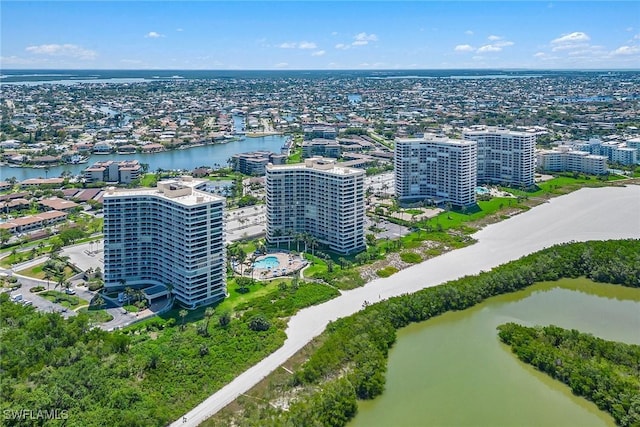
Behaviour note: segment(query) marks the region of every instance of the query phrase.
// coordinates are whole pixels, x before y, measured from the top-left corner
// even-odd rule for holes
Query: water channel
[[[357,416],[349,427],[394,426],[557,426],[615,426],[614,419],[585,399],[573,395],[568,387],[523,363],[498,339],[496,327],[509,321],[529,326],[553,324],[564,328],[575,329],[609,340],[640,344],[640,290],[613,285],[594,283],[585,279],[566,279],[558,282],[539,283],[521,292],[496,297],[467,310],[449,313],[405,328],[398,332],[398,339],[389,356],[386,388],[383,395],[372,401],[360,402]]]
[[[261,150],[265,150],[279,153],[287,138],[281,135],[271,135],[260,137],[248,137],[224,143],[200,146],[149,154],[136,153],[132,154],[91,155],[86,164],[69,164],[47,168],[16,168],[5,165],[0,166],[0,182],[14,176],[19,181],[30,178],[48,178],[60,176],[64,171],[69,171],[73,175],[82,174],[82,171],[97,161],[116,160],[136,160],[149,165],[149,171],[153,172],[160,168],[165,170],[178,169],[184,169],[191,170],[200,166],[219,167],[227,167],[227,160],[234,154]]]

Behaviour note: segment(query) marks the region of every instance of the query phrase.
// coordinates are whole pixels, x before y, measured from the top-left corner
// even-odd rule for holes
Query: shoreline
[[[388,278],[374,280],[359,288],[343,292],[341,296],[322,304],[303,309],[290,318],[286,331],[287,337],[283,346],[247,370],[187,413],[185,423],[182,418],[174,422],[172,426],[196,426],[226,406],[254,386],[293,356],[309,342],[323,332],[329,322],[352,314],[360,310],[365,302],[373,302],[435,286],[460,277],[479,273],[547,247],[570,241],[578,241],[640,238],[640,219],[636,216],[640,208],[640,185],[630,185],[623,187],[584,188],[569,194],[552,199],[527,211],[503,221],[489,225],[472,236],[478,243],[445,254],[400,271]]]
[[[180,145],[175,147],[159,150],[147,152],[140,151],[130,152],[120,152],[116,151],[105,153],[106,152],[89,153],[88,156],[92,156],[96,155],[103,156],[118,156],[137,155],[142,154],[147,155],[151,155],[187,149],[200,147],[204,146],[221,145],[231,142],[244,140],[245,137],[252,138],[256,138],[275,135],[281,135],[284,133],[278,133],[274,132],[261,135],[245,135],[235,136],[214,141],[210,143],[202,142],[202,141]],[[53,164],[43,165],[45,164],[20,164],[0,163],[0,166],[6,166],[12,168],[45,169],[55,167],[74,166],[80,164],[89,164],[86,161],[82,163],[73,163],[61,162]]]

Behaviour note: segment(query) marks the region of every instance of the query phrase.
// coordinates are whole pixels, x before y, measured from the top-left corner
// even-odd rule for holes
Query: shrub
[[[44,286],[37,286],[30,289],[31,294],[32,293],[34,293],[42,291],[45,289]]]
[[[401,260],[408,263],[412,263],[412,264],[421,262],[422,260],[421,256],[419,254],[411,252],[402,252],[400,255]]]
[[[384,268],[376,271],[376,274],[380,277],[384,278],[388,277],[397,272],[398,272],[398,269],[392,266],[388,266]]]
[[[254,331],[265,331],[269,329],[271,325],[271,324],[264,315],[260,314],[255,316],[250,320],[249,324],[249,328]]]
[[[91,291],[98,291],[98,290],[103,288],[104,286],[105,285],[101,282],[90,282],[88,285],[88,289]]]

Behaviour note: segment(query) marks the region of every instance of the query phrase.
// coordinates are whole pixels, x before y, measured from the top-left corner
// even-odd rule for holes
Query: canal
[[[573,395],[568,387],[523,363],[498,339],[496,327],[509,321],[529,326],[553,324],[564,328],[575,329],[609,340],[640,344],[640,290],[613,285],[594,283],[586,279],[565,279],[557,282],[540,283],[516,293],[495,297],[468,310],[453,312],[404,328],[398,332],[398,341],[389,353],[386,389],[383,395],[371,401],[359,402],[358,414],[349,427],[394,426],[584,426],[615,426],[614,419],[585,399]]]
[[[51,167],[47,169],[41,168],[15,168],[4,165],[0,167],[0,182],[14,176],[19,181],[31,178],[59,177],[64,171],[68,171],[73,175],[79,175],[85,169],[96,162],[110,160],[136,160],[149,165],[149,173],[161,169],[167,170],[178,169],[191,170],[200,166],[217,167],[228,167],[227,160],[236,153],[264,150],[279,153],[287,138],[282,135],[271,135],[261,137],[248,137],[221,144],[214,144],[149,154],[136,153],[132,154],[91,155],[86,164],[66,165]]]

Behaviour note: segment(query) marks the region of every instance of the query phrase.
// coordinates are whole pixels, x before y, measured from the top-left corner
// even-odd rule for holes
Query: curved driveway
[[[346,292],[331,301],[302,310],[290,319],[286,332],[287,338],[283,346],[249,369],[172,424],[174,426],[196,426],[231,402],[242,393],[247,391],[287,360],[316,336],[323,332],[328,322],[351,314],[361,309],[364,301],[372,302],[433,286],[467,275],[476,274],[554,244],[573,241],[599,240],[629,238],[640,238],[640,186],[632,185],[627,187],[610,187],[594,189],[585,189],[554,199],[529,211],[485,228],[474,235],[478,243],[462,249],[456,250],[401,271],[386,279],[377,279],[360,288]]]

